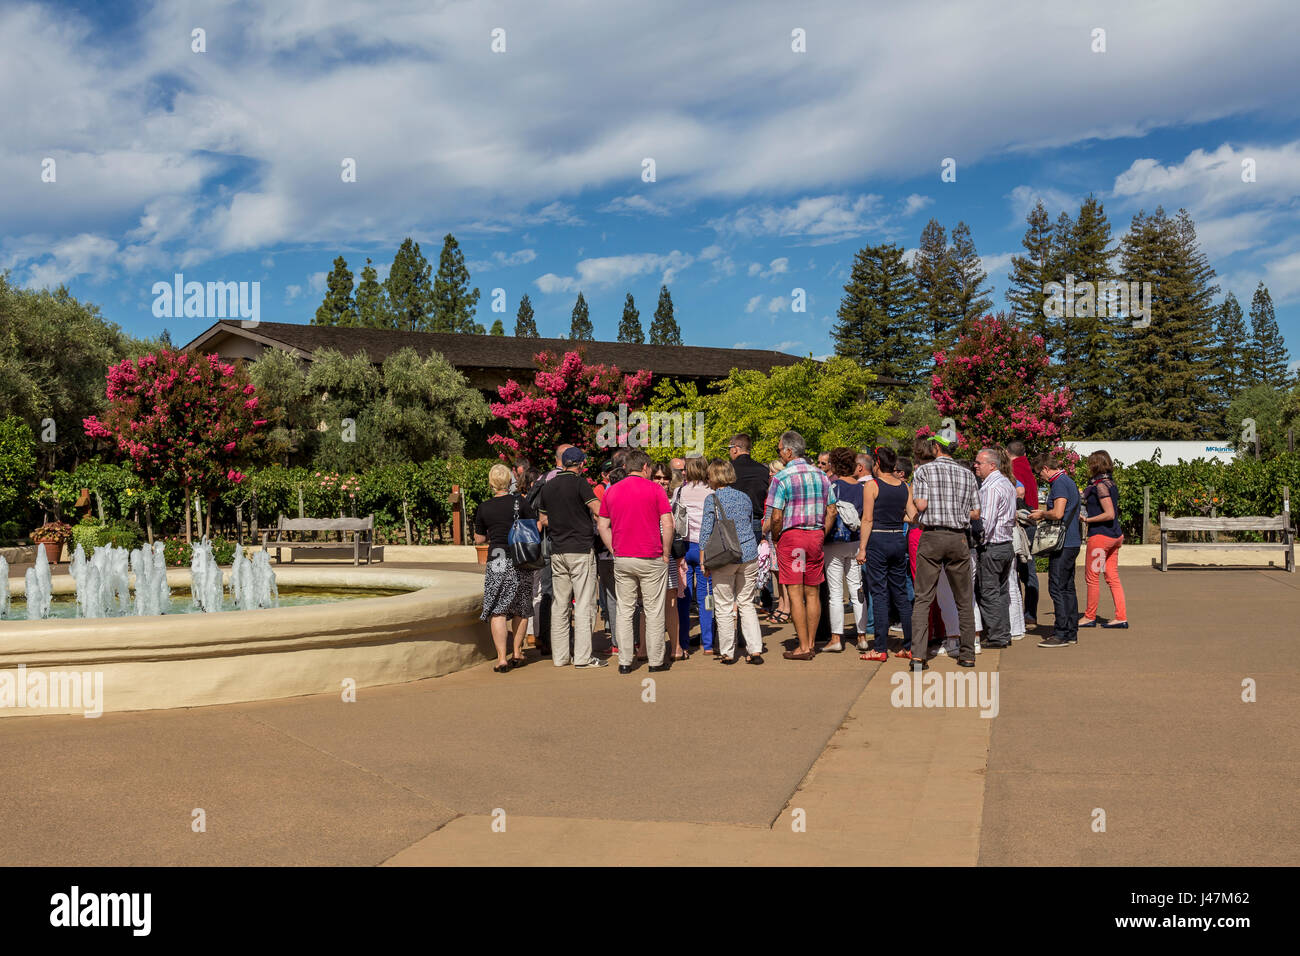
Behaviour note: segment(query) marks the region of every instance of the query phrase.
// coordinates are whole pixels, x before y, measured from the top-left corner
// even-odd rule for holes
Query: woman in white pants
[[[753,531],[753,505],[748,495],[729,486],[737,480],[734,468],[729,461],[714,459],[708,464],[708,482],[713,491],[704,502],[699,541],[702,569],[711,582],[714,607],[713,615],[718,643],[716,659],[726,665],[735,664],[737,610],[746,648],[745,661],[750,664],[762,664],[762,634],[754,600],[758,579],[757,543]],[[722,517],[734,524],[741,561],[710,570],[702,566],[709,540]]]
[[[843,651],[845,583],[846,579],[854,617],[855,632],[860,650],[868,649],[864,642],[868,624],[862,586],[862,566],[857,561],[860,538],[860,519],[864,502],[863,486],[855,475],[858,454],[848,447],[837,447],[829,452],[830,464],[834,477],[832,483],[837,504],[853,505],[850,521],[843,519],[848,510],[842,511],[824,548],[824,563],[828,594],[830,639],[821,651],[835,653]]]

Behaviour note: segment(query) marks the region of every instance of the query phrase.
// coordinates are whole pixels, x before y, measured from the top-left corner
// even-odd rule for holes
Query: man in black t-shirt
[[[580,668],[607,666],[604,661],[592,655],[592,620],[597,580],[593,544],[594,534],[593,517],[599,512],[599,502],[588,480],[580,473],[586,457],[581,449],[570,447],[562,452],[560,472],[545,482],[538,496],[538,510],[545,518],[552,545],[550,562],[552,595],[551,632],[551,652],[555,666],[564,666],[569,663],[570,596],[573,600],[573,663]]]

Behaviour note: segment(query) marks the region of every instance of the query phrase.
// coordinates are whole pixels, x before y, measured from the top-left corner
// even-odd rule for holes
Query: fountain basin
[[[343,695],[345,680],[357,689],[441,676],[494,657],[487,627],[478,620],[482,607],[482,576],[476,572],[302,567],[276,568],[276,580],[285,587],[405,589],[405,593],[324,604],[192,615],[0,622],[0,672],[74,672],[102,674],[102,710],[125,711],[185,707],[327,693]],[[52,699],[43,707],[0,706],[0,717],[86,712],[84,706],[60,707]],[[189,570],[169,568],[168,581],[175,589],[189,586]],[[63,574],[53,579],[54,594],[72,593],[73,581]],[[14,595],[25,593],[22,580],[10,579]]]

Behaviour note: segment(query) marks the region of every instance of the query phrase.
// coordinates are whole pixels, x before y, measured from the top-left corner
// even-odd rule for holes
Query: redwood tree
[[[568,351],[560,355],[545,350],[534,357],[538,367],[530,386],[511,380],[497,390],[501,400],[491,404],[491,413],[505,424],[505,434],[492,434],[487,441],[506,459],[523,455],[535,462],[549,462],[558,444],[569,443],[590,451],[594,446],[598,427],[597,416],[605,410],[617,415],[621,404],[626,404],[630,411],[640,408],[651,381],[651,371],[644,369],[625,375],[615,366],[585,364],[581,351]]]
[[[236,466],[247,461],[259,444],[266,420],[259,417],[258,398],[243,366],[223,362],[217,354],[201,355],[164,349],[157,353],[126,360],[109,368],[107,376],[108,407],[102,418],[92,416],[83,420],[87,436],[110,440],[139,476],[151,483],[182,488],[186,497],[186,538],[191,541],[190,510],[195,495],[209,504],[209,531],[211,503],[232,483],[239,483],[245,477]]]
[[[1035,335],[1001,314],[973,321],[948,352],[936,352],[931,394],[942,416],[954,419],[958,434],[958,449],[964,457],[973,457],[980,448],[1019,439],[1034,452],[1060,448],[1071,413],[1069,389],[1051,389],[1047,372],[1050,363],[1041,335]]]

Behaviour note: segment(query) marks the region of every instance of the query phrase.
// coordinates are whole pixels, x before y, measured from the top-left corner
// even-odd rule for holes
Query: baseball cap
[[[956,443],[952,440],[939,433],[936,433],[930,436],[931,440],[937,443],[946,449],[950,449],[955,446]]]
[[[561,458],[562,466],[567,467],[571,465],[585,461],[586,457],[585,453],[579,448],[575,447],[570,447],[564,451]]]

